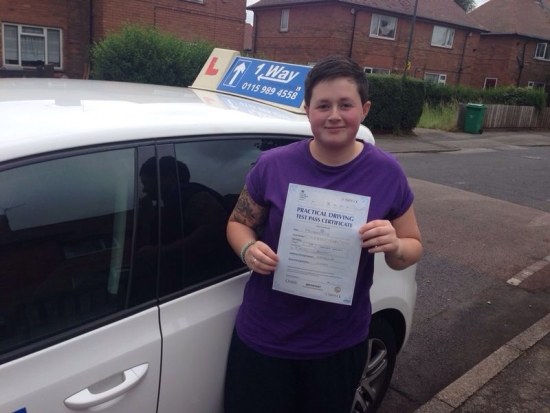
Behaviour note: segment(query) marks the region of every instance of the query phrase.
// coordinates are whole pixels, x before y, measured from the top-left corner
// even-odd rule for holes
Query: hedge
[[[439,85],[432,82],[427,82],[426,87],[426,102],[431,106],[449,103],[473,103],[496,104],[523,106],[533,106],[539,110],[546,108],[546,93],[541,89],[532,89],[510,86],[482,89],[482,90],[464,86],[453,86]]]
[[[111,32],[101,41],[91,47],[92,78],[95,79],[154,84],[185,87],[192,84],[215,46],[209,42],[201,41],[186,42],[175,35],[161,32],[157,28],[135,24],[127,24],[118,32]]]
[[[411,131],[417,124],[421,116],[425,100],[425,83],[421,80],[394,75],[366,75],[369,82],[369,99],[372,104],[369,114],[363,123],[371,129],[378,130],[388,130],[398,133]]]

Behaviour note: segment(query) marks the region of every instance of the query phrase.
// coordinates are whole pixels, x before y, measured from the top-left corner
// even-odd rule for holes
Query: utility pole
[[[409,37],[405,64],[403,76],[404,78],[407,76],[407,72],[409,68],[409,62],[410,52],[412,44],[412,40],[414,32],[415,23],[416,19],[418,3],[418,0],[415,0],[415,4],[412,18],[411,25],[410,33]]]

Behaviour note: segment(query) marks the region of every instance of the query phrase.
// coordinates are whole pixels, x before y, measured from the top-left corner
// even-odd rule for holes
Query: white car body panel
[[[143,139],[183,136],[196,136],[218,134],[255,134],[259,132],[311,137],[311,130],[306,116],[292,113],[260,103],[232,96],[224,96],[223,102],[217,93],[174,87],[129,84],[116,82],[52,79],[2,79],[0,85],[0,113],[3,121],[0,130],[0,162],[57,150],[116,142],[124,142]],[[358,137],[374,144],[374,139],[369,129],[362,126]]]
[[[87,411],[100,411],[106,413],[118,413],[155,412],[156,408],[160,371],[161,339],[158,324],[158,309],[152,308],[106,326],[0,366],[0,412],[12,413],[26,407],[27,412],[75,412],[65,406],[64,401],[71,396],[101,381],[123,372],[133,367],[148,363],[148,371],[135,387],[117,398],[97,406]],[[115,386],[112,381],[108,386]]]
[[[398,271],[393,270],[387,266],[383,254],[379,253],[375,255],[374,278],[370,293],[371,297],[372,313],[375,314],[386,309],[396,309],[404,316],[406,325],[410,327],[406,329],[405,336],[404,345],[409,337],[412,321],[417,293],[416,272],[417,264],[411,266],[406,269]]]
[[[225,365],[236,314],[242,300],[242,294],[250,273],[247,272],[239,276],[161,305],[161,326],[163,334],[163,356],[162,377],[158,413],[171,413],[175,412],[188,413],[212,413],[223,412],[222,403]]]

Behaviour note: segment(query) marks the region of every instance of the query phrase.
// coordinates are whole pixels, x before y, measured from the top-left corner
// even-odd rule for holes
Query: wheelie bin
[[[468,103],[466,106],[466,116],[464,124],[464,132],[475,134],[480,134],[484,130],[482,130],[484,118],[487,106],[483,104]]]

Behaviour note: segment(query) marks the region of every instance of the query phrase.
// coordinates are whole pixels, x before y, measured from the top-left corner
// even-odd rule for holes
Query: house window
[[[393,17],[385,16],[381,15],[373,14],[371,24],[370,36],[388,39],[395,39],[396,28],[397,22],[397,18]]]
[[[364,72],[368,74],[390,74],[390,69],[383,68],[365,67],[364,68]]]
[[[455,30],[450,28],[439,26],[434,26],[432,36],[431,45],[441,47],[452,48],[454,38],[454,34]]]
[[[497,85],[497,78],[485,78],[484,87],[484,89],[493,88],[495,88]]]
[[[545,83],[532,81],[529,81],[527,87],[531,89],[545,89]]]
[[[46,64],[53,64],[55,68],[61,68],[62,64],[61,57],[62,53],[61,46],[61,30],[51,28],[21,25],[7,24],[3,24],[3,47],[4,65],[10,65],[32,67],[40,66]]]
[[[288,32],[289,28],[289,15],[290,11],[289,9],[286,9],[282,10],[281,18],[280,31],[283,32]]]
[[[445,74],[425,73],[424,76],[424,80],[430,82],[437,83],[435,84],[445,85],[446,83],[446,76]]]
[[[548,48],[548,43],[538,43],[537,46],[535,54],[535,59],[548,60],[550,60],[550,48]]]

